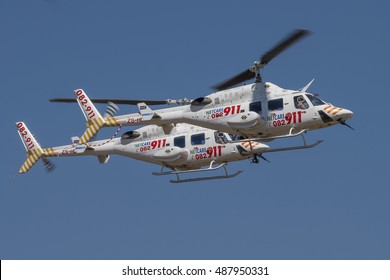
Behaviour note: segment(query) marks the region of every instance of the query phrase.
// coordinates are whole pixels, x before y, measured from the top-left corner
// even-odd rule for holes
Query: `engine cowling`
[[[250,129],[254,127],[258,127],[263,126],[266,122],[266,120],[262,116],[255,112],[250,111],[252,112],[244,113],[240,114],[231,118],[227,122],[227,123],[231,128],[239,130],[246,129]]]
[[[125,140],[135,139],[139,137],[140,135],[141,134],[137,131],[129,131],[127,132],[123,134],[122,134],[121,138]]]
[[[213,102],[212,101],[209,97],[200,97],[195,99],[191,102],[191,105],[196,106],[202,106],[207,105]]]

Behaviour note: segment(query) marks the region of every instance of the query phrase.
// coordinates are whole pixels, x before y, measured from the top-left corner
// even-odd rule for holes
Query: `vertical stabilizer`
[[[96,135],[101,128],[105,123],[105,121],[89,98],[86,94],[82,89],[78,89],[74,91],[76,96],[77,101],[85,117],[87,122],[86,124],[88,128],[86,130],[82,136],[81,136],[78,144],[84,144],[88,142],[92,137]]]
[[[24,163],[20,169],[18,173],[24,173],[28,171],[42,156],[44,152],[43,151],[41,147],[27,127],[24,122],[17,122],[16,125],[20,137],[24,145],[27,152],[26,155],[27,155],[27,159]]]

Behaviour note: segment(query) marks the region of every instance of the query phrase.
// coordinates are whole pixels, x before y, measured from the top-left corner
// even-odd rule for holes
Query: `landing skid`
[[[228,174],[227,168],[226,167],[226,163],[222,163],[217,166],[213,167],[216,161],[212,161],[209,166],[208,168],[203,168],[192,170],[183,170],[185,171],[174,170],[166,172],[163,172],[164,166],[159,173],[155,172],[151,173],[156,176],[167,175],[176,175],[177,179],[178,180],[170,180],[171,183],[178,183],[191,182],[209,180],[232,178],[238,175],[244,171],[238,171],[232,174]],[[225,175],[214,176],[204,177],[193,178],[185,179],[181,179],[179,175],[182,174],[192,173],[199,172],[203,172],[214,171],[220,169],[220,168],[224,168]]]
[[[323,140],[320,140],[312,144],[308,145],[307,145],[305,141],[304,145],[299,146],[295,146],[282,148],[276,148],[265,151],[264,153],[276,152],[283,151],[293,150],[306,149],[315,147],[323,142]]]
[[[228,141],[228,143],[240,143],[244,141],[269,141],[279,139],[302,136],[305,142],[304,135],[302,135],[308,131],[308,129],[304,129],[297,132],[292,132],[296,129],[293,127],[292,127],[289,132],[288,134],[277,136],[266,137],[248,138],[237,140],[232,141]]]
[[[244,141],[267,141],[285,138],[295,137],[300,136],[302,137],[303,145],[299,146],[288,147],[282,148],[277,148],[266,151],[263,153],[274,152],[283,151],[294,150],[312,148],[318,145],[324,141],[320,140],[312,144],[307,145],[304,135],[308,130],[309,129],[304,129],[297,132],[293,132],[296,128],[292,127],[289,132],[288,134],[279,136],[269,137],[252,138],[248,139],[242,139],[233,141],[229,141],[229,143],[240,143]]]
[[[297,146],[287,147],[281,148],[277,148],[271,149],[265,152],[266,153],[273,152],[286,151],[293,150],[306,149],[315,147],[323,142],[323,140],[319,140],[316,142],[312,144],[307,144],[304,134],[307,130],[302,130],[297,133],[293,133],[293,129],[295,128],[291,128],[289,134],[284,136],[274,137],[273,139],[281,138],[292,137],[300,136],[302,137],[303,145]]]

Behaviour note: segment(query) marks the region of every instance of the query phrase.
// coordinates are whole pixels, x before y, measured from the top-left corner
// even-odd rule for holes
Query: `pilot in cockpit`
[[[229,141],[231,141],[231,139],[228,139],[227,135],[225,133],[217,131],[216,133],[215,131],[215,142],[219,144],[225,144]]]

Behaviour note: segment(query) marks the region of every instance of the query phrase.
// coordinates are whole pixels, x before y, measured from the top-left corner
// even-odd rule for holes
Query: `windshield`
[[[225,133],[217,131],[214,134],[215,138],[215,142],[221,144],[225,144],[230,141],[232,141],[232,139],[228,133]]]
[[[318,106],[326,104],[325,102],[315,96],[311,94],[306,94],[306,95],[310,101],[313,105],[314,106]]]

